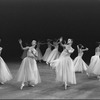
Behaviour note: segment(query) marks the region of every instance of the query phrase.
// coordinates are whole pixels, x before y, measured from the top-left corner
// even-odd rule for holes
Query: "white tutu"
[[[24,58],[22,62],[18,72],[17,75],[17,81],[20,82],[25,82],[29,81],[34,84],[40,83],[41,81],[41,80],[37,66],[37,64],[34,58],[29,57],[25,57],[27,58]]]
[[[38,53],[38,56],[37,60],[42,60],[42,55],[41,51],[39,47],[36,48],[36,49]]]
[[[11,80],[13,78],[11,73],[8,67],[2,58],[1,56],[0,59],[0,82],[5,82]]]
[[[90,74],[100,75],[100,60],[99,55],[95,55],[91,57],[90,65],[89,66],[87,70],[87,73]]]
[[[48,58],[51,52],[51,48],[47,48],[42,59],[44,60],[42,61],[47,61]]]
[[[65,82],[68,84],[76,84],[76,79],[74,65],[73,61],[69,55],[64,54],[64,50],[62,55],[62,52],[60,56],[58,59],[57,59],[51,62],[50,65],[51,66],[54,68],[55,68],[56,72],[56,81]]]
[[[54,48],[56,49],[53,49],[48,58],[46,62],[49,63],[58,58],[59,58],[60,52],[59,53],[58,48]]]
[[[81,72],[86,71],[88,66],[83,60],[81,56],[77,56],[74,60],[75,73],[76,72]]]

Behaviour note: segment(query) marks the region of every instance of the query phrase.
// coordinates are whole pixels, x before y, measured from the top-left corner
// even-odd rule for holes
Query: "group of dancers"
[[[64,37],[61,37],[57,40],[52,42],[54,43],[52,44],[50,39],[48,39],[47,43],[36,42],[36,40],[32,40],[31,46],[29,46],[23,47],[21,38],[19,41],[19,43],[21,47],[24,51],[24,53],[22,56],[22,61],[16,75],[16,81],[20,83],[21,83],[20,89],[24,89],[23,88],[25,85],[32,86],[32,87],[39,83],[41,83],[41,79],[38,68],[37,64],[37,60],[39,61],[43,60],[47,64],[53,69],[55,69],[56,75],[56,81],[58,82],[62,82],[64,85],[64,89],[65,89],[72,84],[77,84],[76,79],[76,72],[85,72],[87,76],[96,75],[98,79],[99,77],[100,79],[100,75],[100,42],[98,47],[96,47],[95,51],[95,55],[92,56],[89,65],[85,63],[82,57],[84,53],[84,51],[88,51],[88,48],[86,48],[81,44],[77,45],[78,55],[74,60],[71,58],[71,54],[74,52],[74,48],[72,48],[73,41],[72,39],[68,39],[66,42],[63,38]],[[14,78],[13,77],[7,65],[4,61],[0,55],[0,83],[0,84],[4,84],[5,82],[9,81]],[[43,56],[40,49],[40,45],[44,45],[42,44],[47,44],[48,46],[44,54]],[[59,46],[60,44],[63,48],[62,52],[59,52],[58,48]],[[0,54],[1,54],[3,48],[1,46],[0,49]],[[53,45],[54,49],[52,50],[51,48]]]

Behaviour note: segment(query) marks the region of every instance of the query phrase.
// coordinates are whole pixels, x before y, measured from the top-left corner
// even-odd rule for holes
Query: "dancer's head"
[[[36,40],[32,40],[32,46],[36,46]]]
[[[71,44],[70,45],[73,43],[73,40],[69,38],[67,42],[67,44]]]

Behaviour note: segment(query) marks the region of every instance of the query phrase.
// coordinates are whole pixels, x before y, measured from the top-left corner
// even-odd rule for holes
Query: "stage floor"
[[[49,67],[49,66],[44,63],[38,63],[38,66],[40,74],[42,81],[42,82],[34,87],[27,87],[27,86],[22,89],[24,90],[20,90],[20,84],[18,83],[13,79],[12,80],[8,82],[3,85],[0,85],[0,99],[100,99],[100,81],[95,77],[88,78],[85,73],[76,73],[77,84],[75,85],[70,85],[72,86],[67,88],[69,89],[65,90],[64,91],[64,86],[63,88],[62,83],[56,83],[55,80],[55,71]],[[20,61],[19,63],[11,62],[13,63],[7,63],[7,64],[13,75],[15,77],[16,74],[20,65]]]

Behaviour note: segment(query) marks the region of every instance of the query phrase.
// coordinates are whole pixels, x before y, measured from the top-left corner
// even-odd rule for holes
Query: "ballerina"
[[[61,38],[56,41],[57,42],[54,41],[52,46],[54,46],[54,48],[50,54],[46,62],[48,64],[54,60],[58,58],[59,58],[60,52],[58,50],[59,45],[57,45],[61,43],[60,42],[59,40],[63,38],[61,36]]]
[[[84,53],[84,51],[87,51],[88,49],[89,48],[82,49],[85,47],[81,44],[77,45],[78,52],[78,56],[74,59],[74,61],[75,72],[82,72],[87,70],[88,65],[83,61],[82,57]]]
[[[72,47],[72,43],[73,43],[72,39],[68,39],[68,40],[67,44],[62,44],[61,42],[61,44],[64,48],[59,58],[51,62],[50,65],[54,70],[55,68],[56,74],[56,81],[61,82],[63,82],[66,90],[67,88],[70,84],[76,84],[76,79],[74,65],[73,61],[70,56],[70,54],[74,52],[74,49]]]
[[[1,56],[1,53],[3,48],[1,46],[0,49],[0,84],[2,84],[2,85],[6,82],[11,80],[13,77],[7,65],[4,61]],[[0,39],[0,41],[1,41],[1,40]]]
[[[21,82],[21,85],[20,89],[22,89],[25,85],[25,83],[28,83],[28,86],[34,86],[36,84],[40,83],[41,81],[40,75],[38,69],[37,65],[36,60],[38,56],[38,54],[35,48],[36,44],[36,42],[34,39],[32,42],[32,46],[28,47],[30,46],[25,47],[21,46],[24,48],[22,49],[28,49],[27,53],[27,57],[26,57],[23,59],[17,74],[17,82]],[[23,40],[19,40],[20,45],[22,45],[22,41]]]
[[[96,75],[98,79],[100,75],[100,43],[98,47],[96,47],[95,51],[95,55],[91,57],[90,63],[89,66],[87,70],[87,74],[88,76],[95,75]]]
[[[42,61],[47,61],[48,58],[52,50],[51,51],[52,43],[51,45],[50,40],[47,40],[47,44],[48,46],[42,58],[44,60]]]

